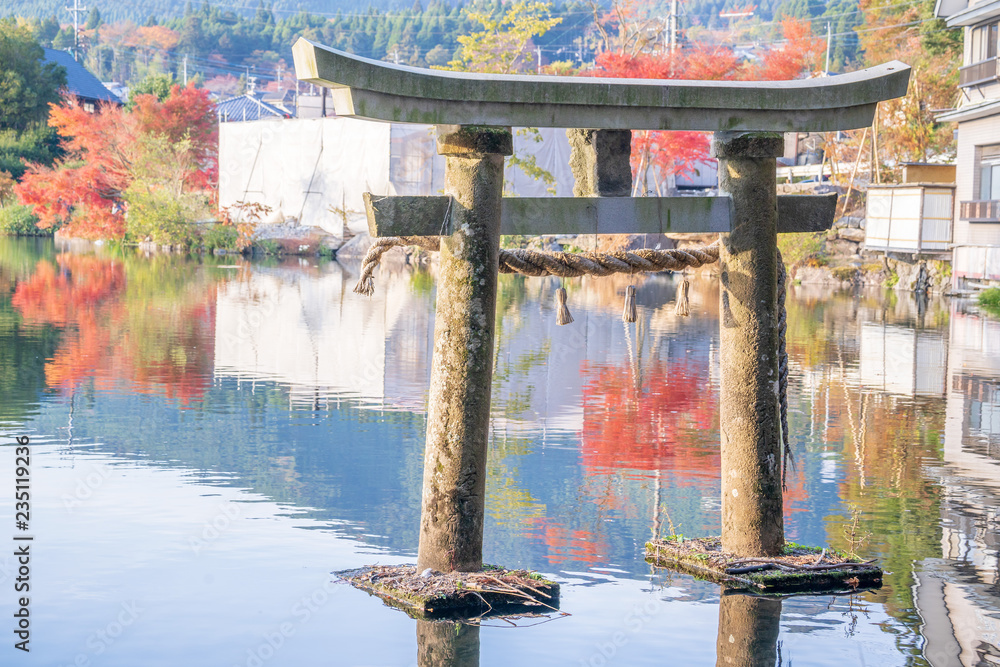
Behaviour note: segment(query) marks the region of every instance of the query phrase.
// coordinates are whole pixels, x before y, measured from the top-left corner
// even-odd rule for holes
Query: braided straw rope
[[[779,407],[783,454],[782,467],[782,489],[786,490],[786,477],[789,465],[794,460],[789,444],[788,421],[787,417],[788,409],[788,400],[787,393],[789,369],[789,363],[786,345],[787,322],[786,301],[787,290],[786,286],[787,272],[779,249],[777,255],[778,264],[777,289],[778,331],[779,347],[778,351],[779,373]]]
[[[500,249],[499,266],[500,273],[518,273],[535,277],[545,276],[576,277],[585,275],[606,276],[618,273],[629,274],[670,270],[679,271],[685,268],[696,268],[719,261],[719,240],[707,246],[685,249],[620,251],[611,253],[584,252],[576,253]],[[788,359],[786,344],[787,321],[785,305],[786,293],[786,271],[779,250],[778,255],[777,301],[779,316],[779,405],[783,454],[782,484],[784,488],[788,465],[792,458],[789,442],[787,413]],[[374,240],[363,261],[361,276],[353,292],[370,297],[374,294],[374,272],[384,254],[396,246],[413,245],[432,251],[440,250],[440,237],[381,237]]]
[[[555,252],[544,252],[529,250],[500,250],[499,269],[500,273],[518,273],[535,277],[545,276],[576,277],[585,275],[606,276],[618,273],[631,274],[671,270],[678,271],[688,268],[696,268],[718,261],[719,247],[717,241],[710,245],[699,248],[684,249],[623,251],[610,253],[585,252],[579,253]],[[440,250],[440,237],[383,237],[376,239],[363,260],[361,277],[353,292],[367,296],[374,295],[374,281],[373,274],[385,252],[396,246],[414,245],[430,250]]]

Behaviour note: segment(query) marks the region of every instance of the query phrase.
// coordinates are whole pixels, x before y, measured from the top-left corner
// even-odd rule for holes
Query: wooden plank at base
[[[689,197],[593,198],[513,197],[502,200],[501,235],[608,234],[725,233],[731,230],[731,199],[722,197]],[[370,233],[373,237],[404,236],[438,236],[450,234],[449,211],[452,202],[449,196],[379,196],[365,193],[364,198]],[[832,226],[838,196],[831,195],[783,195],[778,197],[778,231],[782,233],[824,231]]]

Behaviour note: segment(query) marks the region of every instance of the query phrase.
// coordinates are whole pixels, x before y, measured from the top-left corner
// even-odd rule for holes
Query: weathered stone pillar
[[[418,620],[417,625],[418,657],[418,667],[478,667],[480,663],[480,627],[476,625]]]
[[[776,664],[777,650],[777,641],[779,634],[782,603],[780,599],[772,599],[742,595],[721,595],[719,612],[719,627],[717,639],[717,667],[772,667]]]
[[[782,134],[757,132],[716,132],[712,154],[719,159],[719,188],[733,199],[733,232],[722,235],[720,258],[721,281],[720,296],[722,491],[722,549],[743,556],[778,556],[784,545],[781,476],[782,453],[778,403],[777,233],[776,158],[783,153]]]
[[[620,130],[568,129],[566,133],[571,147],[570,165],[575,181],[573,194],[577,197],[624,197],[631,196],[632,184],[632,174],[630,162],[631,144],[631,130]]]
[[[430,385],[418,559],[418,569],[432,568],[441,572],[481,570],[487,449],[491,396],[500,221],[504,156],[512,154],[512,136],[509,128],[462,126],[438,126],[438,153],[447,156],[445,192],[454,199],[450,212],[451,236],[442,238],[436,304],[433,363]]]

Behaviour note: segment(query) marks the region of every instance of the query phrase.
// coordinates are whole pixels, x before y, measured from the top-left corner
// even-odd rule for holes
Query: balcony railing
[[[960,87],[966,87],[992,81],[997,80],[997,58],[995,57],[960,68]]]
[[[976,201],[964,201],[960,202],[960,219],[965,221],[974,222],[1000,222],[1000,200],[980,200]]]

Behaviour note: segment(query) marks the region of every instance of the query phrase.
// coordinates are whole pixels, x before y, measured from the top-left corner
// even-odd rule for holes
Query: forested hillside
[[[118,0],[98,0],[94,2],[81,0],[80,6],[96,7],[109,22],[128,20],[141,24],[146,22],[150,17],[169,18],[181,16],[192,8],[192,0],[136,0],[129,2]],[[267,4],[277,16],[286,17],[303,12],[331,18],[337,11],[351,12],[364,11],[370,6],[383,10],[400,9],[408,7],[410,3],[403,0],[366,0],[363,4],[349,0],[275,0]],[[65,0],[5,0],[0,7],[0,15],[46,17],[55,15],[63,22],[72,22],[72,16],[65,8],[74,4]],[[223,11],[245,16],[252,15],[258,6],[258,0],[227,0],[223,2],[210,2],[213,7]],[[193,5],[197,9],[202,3],[194,0]]]
[[[268,8],[279,18],[285,18],[301,12],[331,18],[338,13],[365,13],[370,7],[385,11],[409,9],[413,2],[406,0],[366,0],[362,3],[345,0],[273,0],[267,3]],[[192,0],[137,0],[133,2],[122,2],[118,0],[86,1],[80,6],[96,7],[109,22],[128,20],[142,24],[152,17],[171,18],[190,13]],[[64,23],[72,20],[65,7],[73,5],[65,0],[6,0],[0,8],[0,16],[7,15],[31,17],[46,17],[55,15]],[[681,14],[697,17],[700,24],[705,25],[722,10],[733,11],[752,4],[746,0],[683,0],[679,3]],[[244,16],[251,16],[258,8],[259,0],[229,0],[225,2],[210,2],[211,7]],[[772,17],[776,8],[789,0],[761,0],[757,4],[757,15],[767,20]],[[669,12],[669,1],[662,2],[662,14]],[[198,0],[193,0],[194,9],[203,4]],[[791,0],[804,3],[809,0]],[[606,6],[607,1],[597,3]]]
[[[468,4],[433,1],[425,6],[415,0],[412,5],[387,10],[381,7],[391,0],[371,0],[336,11],[336,2],[323,2],[319,11],[311,10],[318,0],[302,0],[294,6],[311,11],[294,11],[290,2],[277,0],[266,5],[259,0],[226,4],[181,2],[177,0],[138,0],[128,3],[95,0],[81,19],[80,47],[87,66],[104,80],[132,82],[158,72],[171,73],[181,80],[185,73],[202,81],[226,78],[225,93],[241,89],[250,76],[262,81],[277,79],[289,71],[291,45],[299,35],[364,56],[420,66],[443,65],[452,60],[459,46],[457,39],[480,27],[469,16],[469,9],[497,14],[503,6],[499,0],[473,0]],[[678,4],[681,39],[720,41],[749,48],[776,40],[777,21],[786,16],[812,20],[814,33],[823,37],[829,22],[832,33],[831,70],[840,72],[857,58],[857,36],[852,29],[863,21],[857,0],[761,0],[761,6],[747,5],[744,0],[684,0]],[[598,46],[594,16],[605,16],[607,9],[588,0],[562,0],[551,5],[549,14],[560,22],[533,41],[544,62],[567,61],[576,66],[591,61]],[[74,44],[72,17],[63,0],[9,0],[0,11],[28,17],[42,45],[70,49]],[[652,31],[663,31],[670,2],[631,5],[629,10],[646,19]],[[720,12],[749,16],[720,16]]]

